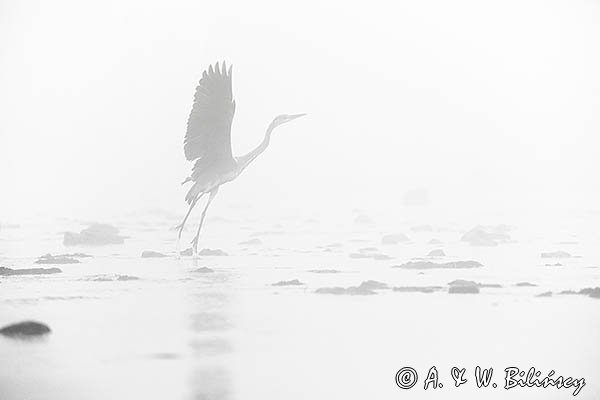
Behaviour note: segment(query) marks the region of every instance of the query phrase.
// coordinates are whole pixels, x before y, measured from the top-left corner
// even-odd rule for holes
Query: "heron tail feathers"
[[[195,198],[196,199],[202,192],[202,191],[198,184],[194,184],[190,189],[187,194],[185,199],[187,203],[191,205]]]

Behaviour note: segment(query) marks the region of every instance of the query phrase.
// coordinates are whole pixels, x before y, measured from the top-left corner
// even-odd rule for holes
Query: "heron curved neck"
[[[260,144],[253,150],[246,154],[238,158],[238,167],[240,172],[246,168],[249,164],[263,152],[265,151],[268,146],[270,142],[271,134],[275,127],[272,123],[267,129],[264,138]]]

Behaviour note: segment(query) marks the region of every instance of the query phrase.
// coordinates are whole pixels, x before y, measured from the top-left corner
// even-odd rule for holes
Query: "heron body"
[[[194,101],[187,125],[187,129],[184,142],[184,153],[188,161],[195,161],[191,175],[185,179],[183,183],[194,182],[186,196],[185,200],[190,206],[184,220],[178,227],[178,243],[189,215],[199,199],[205,194],[209,193],[209,199],[203,211],[197,234],[192,241],[194,254],[197,254],[198,239],[207,210],[218,191],[220,186],[237,178],[247,166],[267,148],[270,142],[272,132],[277,126],[302,116],[306,114],[280,115],[275,118],[267,128],[264,139],[254,150],[240,157],[233,157],[231,146],[231,128],[236,106],[232,92],[232,69],[223,62],[222,67],[217,63],[204,71],[195,92]]]

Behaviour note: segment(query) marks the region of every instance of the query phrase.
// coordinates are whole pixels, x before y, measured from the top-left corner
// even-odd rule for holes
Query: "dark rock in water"
[[[324,288],[320,288],[316,289],[315,293],[324,294],[336,294],[338,295],[343,294],[347,294],[346,292],[346,288],[340,287],[322,287]]]
[[[215,271],[210,268],[206,267],[201,267],[192,271],[192,272],[199,273],[212,273]]]
[[[318,288],[314,293],[323,294],[346,295],[372,295],[377,293],[370,289],[358,286],[359,287],[350,287],[346,288],[340,287],[330,287]]]
[[[80,261],[67,255],[60,255],[52,256],[51,254],[47,254],[40,257],[35,263],[38,264],[71,264],[80,263]]]
[[[280,281],[272,284],[272,286],[296,286],[303,285],[305,284],[301,282],[297,279],[293,279],[295,280],[284,281]]]
[[[180,255],[183,256],[192,256],[193,254],[193,249],[191,248],[189,248],[185,250],[180,252]]]
[[[467,285],[463,286],[458,285],[460,286],[451,286],[448,291],[448,293],[453,294],[477,294],[480,292],[478,286],[471,286]]]
[[[432,293],[435,291],[437,291],[442,289],[442,287],[436,286],[404,286],[400,287],[393,287],[393,292],[411,293],[415,292],[420,293]]]
[[[594,288],[585,288],[580,290],[579,293],[580,294],[587,295],[593,298],[600,298],[600,287],[596,287]]]
[[[430,257],[444,257],[446,256],[445,252],[441,249],[437,249],[430,251],[427,256]]]
[[[264,243],[260,240],[261,239],[255,238],[245,241],[243,241],[238,244],[242,245],[260,245]]]
[[[484,266],[480,263],[475,261],[467,260],[469,261],[460,261],[441,263],[436,263],[428,261],[411,261],[401,265],[397,266],[393,266],[393,268],[414,269],[460,269],[479,268]]]
[[[339,273],[343,272],[338,270],[332,269],[311,269],[313,270],[308,270],[308,272],[315,273],[323,273],[321,274],[330,273]]]
[[[117,275],[98,275],[85,279],[87,280],[97,282],[107,282],[122,281],[126,281],[139,280],[140,278],[133,276],[125,275],[121,275],[115,274]]]
[[[564,290],[560,292],[559,293],[559,294],[564,295],[570,295],[579,294],[579,293],[573,290]]]
[[[86,246],[96,246],[116,244],[123,244],[126,237],[119,235],[119,229],[107,224],[91,224],[88,228],[84,229],[79,233],[67,232],[64,233],[64,238],[63,242],[65,246],[77,246],[81,245]]]
[[[33,321],[26,321],[6,326],[0,329],[0,334],[9,337],[30,337],[39,336],[47,334],[51,332],[50,328],[45,324]]]
[[[62,257],[81,258],[93,258],[93,256],[88,254],[76,252],[74,253],[68,253],[56,255],[55,257]]]
[[[541,258],[568,258],[573,257],[568,252],[562,251],[555,251],[551,252],[545,252],[541,253]]]
[[[520,283],[516,283],[515,286],[520,287],[537,287],[537,285],[529,282],[518,282]]]
[[[213,249],[203,248],[199,253],[200,256],[227,256],[229,255],[225,252],[219,249]]]
[[[63,272],[58,268],[40,268],[18,269],[13,269],[4,267],[0,267],[0,276],[7,276],[30,275],[42,275],[53,274]]]
[[[500,243],[509,241],[510,237],[506,232],[511,228],[505,225],[489,226],[485,226],[479,225],[464,234],[460,239],[467,242],[473,246],[496,246]]]
[[[168,257],[168,256],[162,253],[154,251],[146,250],[148,251],[143,251],[141,255],[142,258],[161,258]]]
[[[597,288],[593,288],[589,294],[590,297],[595,298],[600,298],[600,287],[595,287]]]
[[[118,275],[117,277],[117,281],[124,281],[139,280],[140,278],[134,276],[124,275]]]
[[[359,286],[360,289],[371,290],[386,289],[390,287],[385,283],[372,280],[366,280],[368,281],[363,281]]]
[[[478,282],[459,279],[458,279],[448,283],[449,286],[476,286],[479,288],[499,288],[503,287],[499,284],[495,284],[481,283]]]
[[[398,234],[392,234],[384,235],[381,240],[382,245],[394,245],[402,242],[406,242],[410,240],[409,239],[406,235],[401,233],[396,233]]]
[[[478,286],[478,283],[474,281],[465,280],[461,279],[457,279],[448,283],[448,286]]]
[[[536,295],[536,297],[552,297],[552,294],[554,294],[550,291],[546,291],[548,292],[539,293],[541,294]]]

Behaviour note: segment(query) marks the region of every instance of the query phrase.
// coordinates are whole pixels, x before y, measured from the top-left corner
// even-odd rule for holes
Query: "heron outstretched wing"
[[[229,164],[233,162],[231,146],[231,125],[235,110],[235,102],[232,95],[232,79],[231,66],[228,71],[224,61],[221,68],[218,63],[204,71],[195,93],[193,106],[188,121],[184,144],[184,151],[186,159],[190,161],[201,158],[206,162],[210,160],[210,164],[222,162]]]

